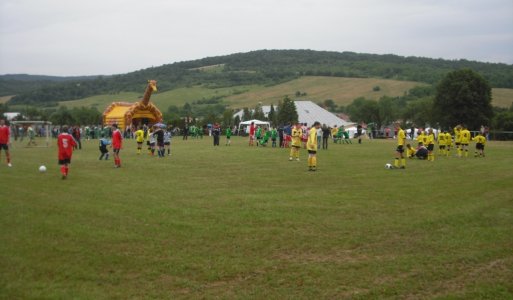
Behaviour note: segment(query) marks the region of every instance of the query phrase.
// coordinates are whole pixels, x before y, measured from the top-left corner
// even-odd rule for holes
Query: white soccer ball
[[[393,168],[392,164],[388,163],[386,165],[385,163],[385,168],[388,169],[392,169]]]
[[[39,167],[39,171],[42,173],[46,172],[47,170],[46,166],[42,165]]]

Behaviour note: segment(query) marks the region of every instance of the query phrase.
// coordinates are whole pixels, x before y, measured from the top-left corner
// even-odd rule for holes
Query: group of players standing
[[[415,149],[410,144],[406,144],[406,136],[405,131],[401,128],[399,123],[395,123],[395,128],[397,132],[397,137],[398,145],[396,151],[396,157],[394,163],[394,168],[404,169],[406,166],[406,160],[404,154],[406,150],[406,157],[424,159],[431,161],[435,161],[435,143],[438,143],[438,154],[441,156],[449,156],[453,145],[456,147],[456,157],[469,157],[469,145],[473,140],[476,144],[474,157],[485,157],[484,151],[486,139],[481,132],[472,138],[471,133],[465,125],[457,125],[454,129],[454,145],[453,142],[453,135],[448,131],[439,132],[437,137],[432,128],[427,131],[419,130],[416,140],[419,143]]]

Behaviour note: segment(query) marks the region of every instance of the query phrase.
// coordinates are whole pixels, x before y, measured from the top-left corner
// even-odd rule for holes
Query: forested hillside
[[[182,87],[201,85],[208,87],[224,87],[253,84],[264,85],[274,85],[303,76],[326,76],[367,78],[371,77],[433,83],[438,82],[444,75],[453,70],[467,68],[476,71],[489,81],[492,87],[501,88],[513,88],[513,65],[486,63],[463,60],[449,60],[389,55],[361,54],[349,52],[332,52],[305,50],[260,50],[252,52],[205,58],[193,61],[181,62],[145,69],[121,75],[72,78],[50,78],[31,77],[0,76],[0,95],[17,95],[10,100],[10,104],[34,104],[44,106],[53,106],[59,101],[79,99],[100,94],[115,94],[121,92],[143,92],[147,79],[156,79],[159,83],[159,90],[164,91]]]

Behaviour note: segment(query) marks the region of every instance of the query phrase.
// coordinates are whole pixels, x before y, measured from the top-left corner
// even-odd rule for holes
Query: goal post
[[[29,121],[10,121],[10,124],[15,126],[15,130],[18,130],[19,125],[36,126],[43,127],[45,136],[44,135],[45,141],[46,142],[42,145],[27,145],[27,147],[50,147],[51,143],[50,142],[51,128],[52,123],[48,121],[33,121],[27,120]],[[12,137],[13,133],[11,133]]]

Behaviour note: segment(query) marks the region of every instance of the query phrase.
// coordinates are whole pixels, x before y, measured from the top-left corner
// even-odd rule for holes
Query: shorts
[[[157,145],[159,147],[164,147],[164,142],[158,142]]]
[[[107,147],[101,147],[100,145],[99,149],[102,154],[108,153],[108,151]]]
[[[255,136],[253,135],[248,136],[250,137],[250,140],[255,140]]]
[[[228,140],[232,138],[229,136],[226,137]]]
[[[315,154],[318,152],[313,150],[308,150],[308,153],[311,154]]]
[[[442,150],[446,148],[446,146],[444,145],[439,145],[439,149],[443,149]]]
[[[461,143],[459,142],[455,142],[455,143],[456,146],[460,146]]]
[[[170,144],[170,142],[164,142],[164,145],[169,146]]]
[[[291,147],[295,148],[300,149],[300,146],[296,145],[291,145]]]
[[[141,141],[142,142],[137,141],[138,146],[140,146],[144,143]]]
[[[481,143],[477,143],[476,145],[476,149],[479,150],[484,150],[484,145]]]
[[[0,144],[0,150],[2,150],[2,149],[6,151],[10,150],[9,149],[8,144]]]
[[[59,165],[70,164],[71,162],[71,158],[66,158],[64,159],[59,159],[58,162]]]
[[[428,144],[427,149],[429,150],[427,151],[431,151],[430,152],[434,150],[434,144]]]
[[[396,149],[396,152],[400,153],[404,153],[404,150],[403,145],[398,145]]]
[[[466,143],[461,143],[461,146],[469,147],[467,146],[470,144]]]
[[[114,148],[113,151],[113,153],[118,154],[119,154],[120,150],[120,148]]]

